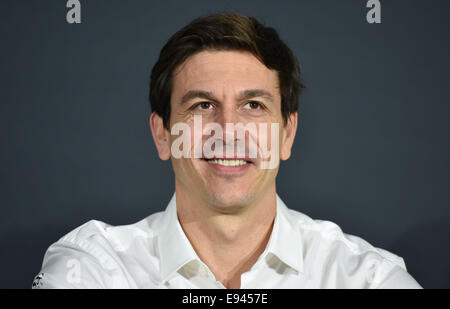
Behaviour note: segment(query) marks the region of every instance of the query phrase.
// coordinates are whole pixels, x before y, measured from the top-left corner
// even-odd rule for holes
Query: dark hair
[[[175,69],[189,57],[204,50],[230,50],[247,51],[251,53],[269,68],[277,71],[278,75],[281,98],[281,111],[286,124],[289,115],[298,110],[298,98],[304,86],[300,79],[300,70],[298,62],[292,52],[279,37],[275,29],[263,25],[254,18],[245,16],[238,13],[226,13],[222,12],[197,18],[174,34],[161,50],[159,58],[152,70],[150,84],[150,93],[149,98],[152,111],[161,116],[165,127],[169,129],[169,121],[171,108],[170,104],[173,80],[172,75]]]

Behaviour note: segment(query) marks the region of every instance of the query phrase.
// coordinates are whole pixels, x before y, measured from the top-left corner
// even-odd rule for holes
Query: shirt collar
[[[158,242],[160,257],[161,274],[163,281],[167,280],[176,272],[185,265],[194,260],[201,262],[185,234],[178,219],[176,204],[176,194],[174,193],[164,213]],[[302,253],[303,249],[300,235],[300,231],[296,229],[289,212],[290,211],[277,194],[277,210],[273,228],[268,244],[262,256],[266,256],[269,252],[273,254],[284,263],[298,272],[303,272],[303,257]]]
[[[160,231],[158,246],[159,245],[161,274],[163,281],[168,280],[172,274],[173,274],[186,264],[193,260],[200,260],[192,247],[179,222],[177,214],[176,201],[176,194],[174,193],[164,213],[162,223],[162,227]]]
[[[262,255],[265,256],[269,252],[273,254],[285,264],[288,266],[301,273],[303,272],[303,247],[300,232],[293,220],[293,218],[288,208],[277,194],[277,210],[272,233],[265,251]]]

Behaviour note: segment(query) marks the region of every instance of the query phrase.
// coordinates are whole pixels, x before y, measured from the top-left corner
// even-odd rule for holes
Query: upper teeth
[[[211,159],[213,160],[208,160],[209,163],[217,164],[227,166],[239,166],[247,164],[247,161],[243,160],[229,160],[215,159]]]

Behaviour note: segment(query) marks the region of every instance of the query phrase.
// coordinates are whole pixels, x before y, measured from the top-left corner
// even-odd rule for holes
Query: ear
[[[166,160],[170,159],[170,132],[164,127],[163,120],[156,112],[153,112],[149,119],[150,126],[152,134],[159,156],[161,160]]]
[[[288,160],[291,155],[291,151],[296,133],[297,126],[298,114],[297,112],[293,112],[295,113],[291,113],[288,119],[286,124],[284,125],[283,132],[281,148],[280,157],[281,160]]]

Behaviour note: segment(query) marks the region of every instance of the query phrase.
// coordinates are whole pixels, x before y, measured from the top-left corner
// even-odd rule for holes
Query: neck
[[[240,278],[242,273],[249,271],[266,247],[270,237],[276,213],[276,194],[275,185],[250,204],[231,213],[225,214],[202,200],[193,199],[192,195],[179,184],[176,184],[176,198],[178,218],[183,229],[190,242],[200,259],[210,268],[217,280],[221,282],[228,288],[240,288]]]

